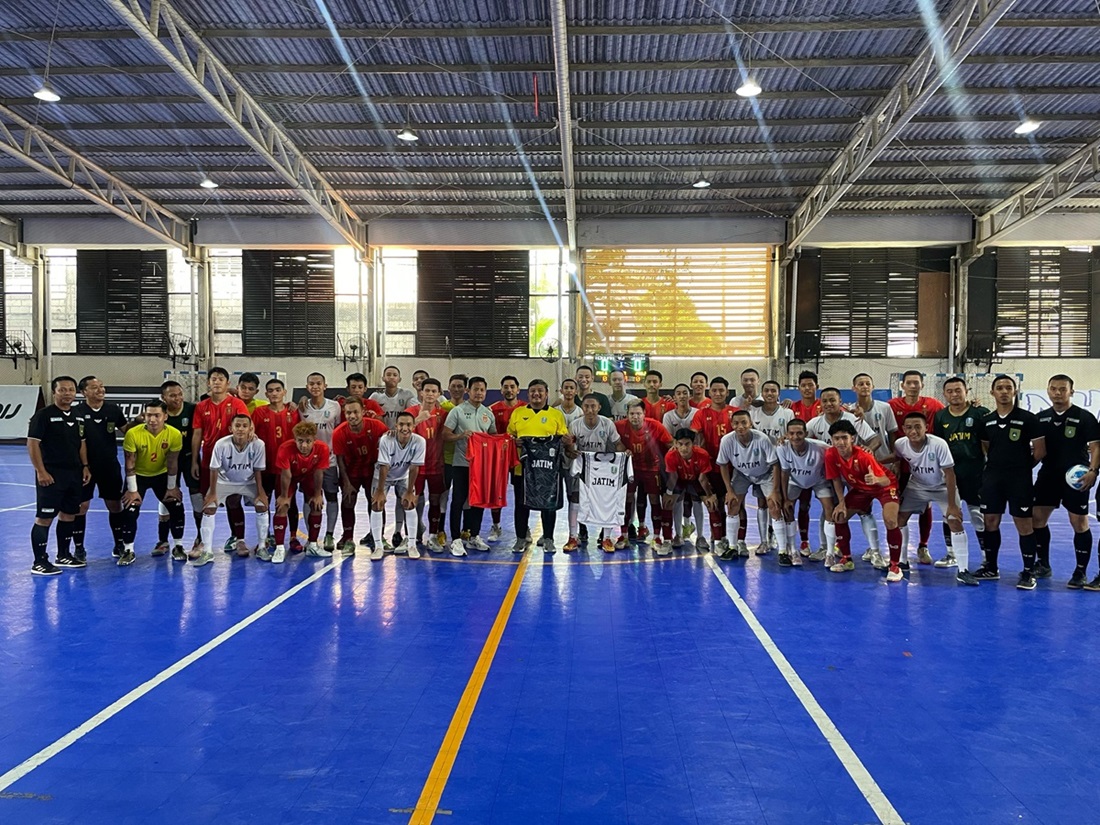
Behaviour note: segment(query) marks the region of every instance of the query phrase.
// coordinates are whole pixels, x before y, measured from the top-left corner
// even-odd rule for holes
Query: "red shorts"
[[[300,479],[292,479],[289,486],[288,493],[288,497],[293,498],[296,494],[297,490],[300,489],[304,498],[307,500],[313,497],[318,491],[314,489],[312,476],[308,476]]]
[[[426,485],[430,495],[438,495],[443,493],[446,489],[446,485],[444,476],[441,472],[432,474],[418,473],[415,484],[415,491],[418,496],[423,494]]]
[[[634,485],[636,489],[647,495],[660,495],[664,492],[661,477],[659,471],[647,469],[639,470],[635,469],[635,481]]]
[[[209,458],[204,455],[200,457],[199,482],[199,493],[205,496],[209,490],[210,480],[210,473]]]
[[[900,498],[897,486],[892,485],[884,488],[878,488],[878,492],[871,492],[855,489],[851,489],[846,493],[844,501],[846,510],[850,512],[871,513],[872,503],[876,500],[883,506],[890,503],[900,504]]]

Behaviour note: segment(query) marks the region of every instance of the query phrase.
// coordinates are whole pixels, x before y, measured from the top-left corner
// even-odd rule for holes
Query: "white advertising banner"
[[[40,391],[39,386],[17,385],[0,385],[0,439],[25,438],[30,420],[37,408]]]

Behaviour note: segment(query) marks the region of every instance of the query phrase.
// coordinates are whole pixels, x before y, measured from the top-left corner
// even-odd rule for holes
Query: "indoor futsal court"
[[[108,555],[105,513],[92,513],[88,547],[103,547],[87,568],[44,582],[9,564],[2,575],[3,679],[3,817],[10,822],[406,822],[428,794],[439,822],[824,823],[1084,823],[1094,815],[1080,772],[1095,751],[1087,694],[1100,660],[1087,635],[1095,623],[1096,594],[1071,592],[1049,580],[1023,599],[1007,580],[958,589],[951,571],[914,567],[906,587],[887,587],[869,566],[839,582],[818,564],[783,570],[770,556],[729,563],[690,551],[659,559],[647,551],[513,556],[505,551],[474,558],[292,559],[280,570],[225,554],[203,569],[143,556],[123,577]],[[25,532],[29,496],[23,451],[4,447],[0,531],[11,537]],[[1071,562],[1069,552],[1052,555],[1057,577]],[[37,768],[23,761],[54,754]]]

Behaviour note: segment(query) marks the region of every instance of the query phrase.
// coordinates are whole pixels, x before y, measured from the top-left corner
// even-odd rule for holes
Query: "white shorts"
[[[257,488],[255,483],[240,485],[218,483],[216,491],[217,495],[217,506],[222,507],[225,503],[226,499],[231,496],[240,495],[245,503],[250,505],[254,505],[257,494]]]
[[[949,502],[947,488],[933,489],[919,487],[911,483],[907,485],[900,504],[900,512],[910,514],[923,512],[928,505],[932,503],[937,504],[942,512],[946,512]],[[954,504],[961,508],[961,500],[956,489],[956,494]]]
[[[753,482],[748,478],[738,473],[731,474],[731,481],[734,491],[739,498],[744,498],[751,487],[755,491],[757,498],[764,499],[771,495],[774,488],[773,477],[769,476],[765,479],[758,482]]]
[[[812,488],[815,497],[820,500],[826,499],[831,500],[835,498],[835,493],[831,484],[827,481],[823,481]],[[792,481],[788,484],[787,493],[787,499],[793,501],[797,500],[805,489],[810,489],[801,487]]]

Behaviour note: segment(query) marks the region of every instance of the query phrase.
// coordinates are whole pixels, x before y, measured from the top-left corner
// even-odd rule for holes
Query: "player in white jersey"
[[[620,370],[613,370],[609,376],[609,383],[612,389],[609,399],[611,410],[611,416],[614,421],[624,420],[627,416],[630,407],[642,403],[641,399],[627,392],[625,388],[625,373]]]
[[[760,541],[755,551],[757,556],[769,553],[767,538],[769,517],[781,550],[786,548],[785,527],[782,518],[782,499],[779,489],[780,472],[775,447],[765,434],[753,431],[751,416],[746,409],[738,409],[731,416],[732,431],[723,436],[720,442],[717,461],[726,489],[725,501],[727,508],[726,527],[728,536],[736,536],[739,528],[741,504],[751,490],[755,493],[758,507],[757,516]],[[720,556],[725,559],[748,555],[748,551],[733,544]]]
[[[209,549],[212,545],[217,509],[225,504],[227,499],[234,496],[254,506],[257,536],[256,555],[261,559],[270,560],[269,550],[264,543],[267,536],[269,517],[268,502],[261,477],[266,468],[266,448],[264,442],[255,437],[252,420],[246,414],[236,414],[230,422],[230,434],[218,440],[211,451],[209,488],[203,502],[203,517],[201,525],[201,536],[206,553],[194,562],[196,567],[213,559]],[[235,550],[238,556],[247,557],[250,551],[244,539],[244,527],[243,523],[234,526],[234,542],[225,544],[226,551]]]
[[[908,522],[913,513],[921,513],[933,502],[939,507],[950,530],[950,544],[951,554],[957,562],[956,582],[975,587],[980,582],[968,569],[968,538],[963,528],[961,503],[954,470],[954,459],[946,440],[927,433],[926,416],[920,412],[911,412],[905,416],[902,427],[905,437],[895,441],[895,454],[908,463],[911,474],[900,504],[899,519],[903,535],[901,547],[908,547]]]
[[[342,422],[342,411],[337,401],[326,398],[327,383],[324,374],[314,372],[307,376],[306,385],[308,399],[299,409],[301,420],[314,424],[317,428],[316,440],[325,444],[330,450],[330,464],[323,475],[323,491],[326,502],[326,531],[324,541],[324,549],[331,552],[335,550],[334,532],[339,514],[339,506],[337,498],[340,488],[339,476],[335,451],[332,450],[332,439],[334,430]]]
[[[831,521],[834,502],[834,491],[825,476],[824,457],[828,445],[823,441],[806,438],[806,422],[796,418],[787,423],[786,439],[776,450],[781,470],[781,480],[780,489],[784,496],[783,509],[788,548],[787,559],[781,551],[778,562],[784,566],[800,566],[802,554],[814,561],[824,561],[835,548],[835,527]],[[797,527],[795,521],[795,505],[805,490],[811,490],[822,506],[823,514],[819,522],[819,549],[812,553],[808,550],[796,550]]]
[[[370,516],[373,535],[380,538],[383,534],[382,514],[385,507],[388,491],[393,490],[397,499],[395,507],[395,537],[407,524],[407,514],[412,510],[415,514],[416,500],[415,485],[416,477],[426,458],[426,443],[423,437],[413,432],[416,418],[410,413],[403,411],[397,415],[394,431],[383,436],[379,441]],[[401,532],[402,539],[389,548],[385,539],[376,544],[371,556],[372,560],[381,560],[387,548],[398,554],[408,553],[409,558],[415,559],[421,557],[415,541],[410,541],[407,529]]]
[[[692,394],[690,386],[682,383],[676,385],[673,391],[674,408],[665,413],[661,422],[675,440],[677,433],[684,429],[691,429],[691,423],[696,413],[696,408],[691,405]],[[684,510],[684,501],[682,496],[677,498],[672,508],[674,530],[673,541],[673,546],[679,546],[681,541],[689,537],[693,530],[691,521],[687,519]]]
[[[877,454],[882,441],[869,424],[843,409],[840,398],[840,390],[830,387],[822,390],[820,394],[822,413],[809,421],[806,426],[807,436],[831,445],[831,438],[828,431],[834,422],[841,420],[852,422],[857,434],[857,445]]]
[[[583,415],[582,407],[577,402],[578,384],[573,378],[564,379],[560,388],[560,402],[554,406],[562,412],[568,427],[574,421],[580,419]]]
[[[580,518],[588,525],[610,533],[619,530],[626,519],[627,486],[633,479],[631,455],[624,452],[580,452],[573,461],[571,474],[577,483]],[[615,546],[611,539],[607,538],[601,543],[605,552],[614,552]]]
[[[582,416],[568,424],[569,434],[563,441],[568,459],[572,461],[581,453],[617,452],[625,449],[615,424],[611,419],[599,414],[600,397],[593,393],[585,396],[581,404]],[[579,480],[571,473],[566,482],[570,539],[565,548],[575,540],[577,544],[586,543],[588,538],[587,525],[579,523]]]
[[[761,386],[761,394],[763,401],[760,406],[752,406],[748,408],[753,424],[753,429],[766,435],[774,446],[785,440],[787,424],[795,417],[791,409],[782,407],[779,401],[780,387],[779,383],[773,380],[768,380]]]
[[[856,395],[856,402],[848,407],[849,411],[869,425],[881,440],[881,444],[872,452],[878,460],[886,466],[894,460],[892,453],[895,436],[899,428],[893,411],[888,402],[872,398],[874,387],[873,379],[866,373],[859,373],[854,377],[852,388]]]
[[[371,394],[370,399],[378,403],[382,408],[384,421],[391,431],[395,431],[397,415],[417,403],[416,392],[399,386],[401,375],[400,370],[396,367],[391,365],[384,369],[382,377],[384,389]]]

